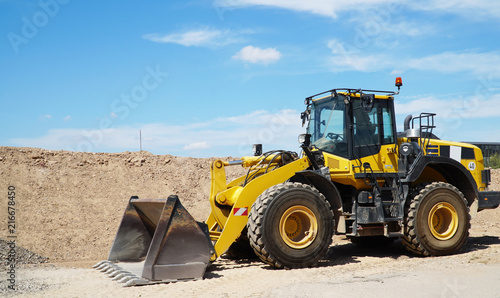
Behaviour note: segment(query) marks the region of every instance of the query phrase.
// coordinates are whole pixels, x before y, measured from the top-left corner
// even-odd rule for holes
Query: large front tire
[[[247,226],[250,243],[256,254],[262,261],[277,268],[296,268],[314,266],[325,255],[331,243],[334,228],[333,215],[330,205],[318,190],[308,185],[297,183],[286,182],[272,187],[267,190],[258,197],[251,209]]]
[[[466,242],[468,237],[470,225],[470,217],[467,203],[462,193],[455,187],[447,183],[439,182],[434,182],[419,191],[417,195],[413,198],[408,207],[405,222],[404,236],[401,243],[410,251],[419,255],[427,256],[430,255],[446,255],[458,252]]]

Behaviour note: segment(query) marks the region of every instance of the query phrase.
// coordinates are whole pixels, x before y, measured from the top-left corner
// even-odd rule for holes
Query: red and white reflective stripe
[[[233,208],[233,215],[236,216],[248,216],[248,207],[245,207],[241,208]]]

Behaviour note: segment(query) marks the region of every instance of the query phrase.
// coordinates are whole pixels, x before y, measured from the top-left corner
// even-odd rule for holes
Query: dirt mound
[[[9,186],[15,187],[15,218],[17,245],[48,258],[52,261],[68,261],[106,259],[107,255],[129,198],[134,195],[144,198],[165,198],[172,194],[177,194],[186,208],[196,220],[204,221],[210,212],[209,201],[210,164],[213,159],[179,157],[168,155],[155,155],[148,152],[101,153],[87,153],[64,151],[53,151],[34,148],[0,147],[0,189],[3,194],[0,198],[1,213],[0,238],[7,239],[8,231],[7,220],[7,194]],[[237,166],[228,169],[228,176],[232,178],[244,173],[244,169]]]
[[[34,148],[0,147],[0,198],[0,219],[3,223],[0,227],[0,238],[7,239],[8,233],[7,216],[8,186],[15,187],[15,206],[16,244],[44,262],[48,256],[50,262],[97,260],[106,258],[129,198],[134,195],[144,198],[165,198],[172,194],[177,194],[186,208],[196,220],[203,221],[209,215],[210,163],[216,158],[190,158],[167,155],[156,155],[146,152],[102,153],[85,153],[65,151],[53,151]],[[490,230],[498,227],[499,210],[481,212],[472,224],[473,228],[477,233],[487,235]],[[493,170],[491,189],[500,190],[500,170]],[[227,169],[229,179],[234,178],[245,173],[243,168],[236,166]],[[228,161],[234,158],[223,158]]]
[[[496,190],[496,191],[500,190],[500,168],[498,169],[491,169],[491,184],[489,185],[489,189],[492,190]]]

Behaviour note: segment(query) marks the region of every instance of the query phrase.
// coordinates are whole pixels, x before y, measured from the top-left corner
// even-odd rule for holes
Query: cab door
[[[350,155],[350,159],[354,164],[358,163],[360,171],[358,172],[363,172],[363,163],[369,163],[372,171],[376,173],[397,172],[396,143],[396,133],[393,100],[388,98],[379,98],[373,97],[373,100],[368,107],[358,98],[352,101],[351,117],[353,124],[351,132],[352,140],[352,150]]]

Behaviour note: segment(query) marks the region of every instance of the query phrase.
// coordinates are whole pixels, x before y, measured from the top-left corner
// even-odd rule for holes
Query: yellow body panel
[[[369,189],[372,187],[367,185],[363,179],[355,179],[355,173],[363,173],[363,169],[362,165],[367,162],[369,163],[374,173],[394,173],[398,171],[397,165],[398,165],[397,157],[394,145],[383,145],[377,154],[365,157],[359,159],[351,160],[324,152],[325,161],[325,165],[330,168],[330,172],[331,180],[343,184],[352,186],[359,190],[364,189]]]
[[[297,172],[302,171],[310,167],[309,159],[304,157],[274,170],[260,175],[249,182],[244,187],[240,186],[244,180],[245,176],[240,177],[226,185],[224,167],[227,163],[216,161],[212,164],[211,172],[212,178],[212,183],[210,199],[211,209],[212,210],[206,222],[209,228],[211,240],[214,241],[215,255],[212,256],[212,260],[224,253],[229,247],[240,235],[248,220],[248,214],[252,205],[260,194],[272,186],[285,182]],[[223,206],[220,205],[223,200],[224,202]],[[248,165],[252,163],[242,163]]]
[[[478,191],[482,191],[486,190],[486,185],[487,184],[483,183],[481,173],[484,168],[484,160],[482,152],[478,147],[470,144],[464,143],[440,140],[435,139],[431,139],[424,149],[427,155],[432,155],[443,156],[443,151],[442,146],[451,147],[449,156],[445,156],[451,158],[457,161],[463,165],[470,173],[474,179],[478,187]],[[463,148],[468,148],[474,151],[474,158],[464,158],[461,154]],[[433,149],[437,149],[437,152],[430,152],[431,147]]]

